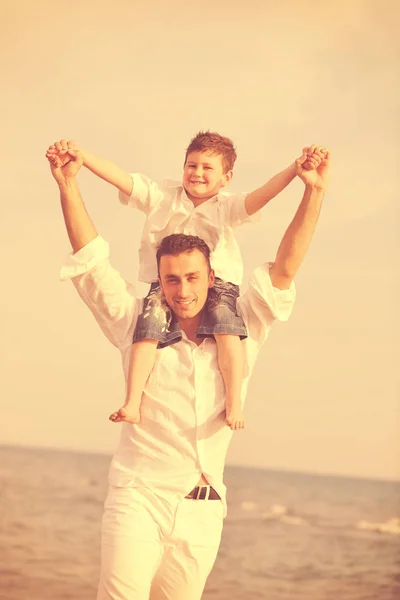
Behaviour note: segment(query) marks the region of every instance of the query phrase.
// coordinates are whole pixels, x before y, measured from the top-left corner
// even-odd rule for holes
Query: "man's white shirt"
[[[226,456],[232,432],[225,424],[225,397],[223,380],[218,367],[216,345],[213,339],[206,339],[198,346],[183,335],[183,339],[177,343],[157,351],[156,362],[143,393],[140,424],[135,425],[123,423],[119,445],[112,460],[109,475],[110,485],[149,487],[162,496],[177,500],[185,497],[195,486],[203,473],[225,502],[226,490],[222,479]],[[61,270],[61,280],[71,278],[80,296],[87,305],[107,338],[121,353],[125,378],[127,378],[133,332],[144,301],[136,296],[135,288],[125,280],[109,263],[109,246],[99,235],[78,252],[69,256]],[[274,289],[269,274],[270,263],[266,263],[255,270],[250,279],[248,289],[238,300],[238,308],[248,330],[248,338],[243,341],[245,352],[245,371],[242,389],[242,402],[245,398],[248,384],[260,347],[266,339],[273,320],[286,321],[290,316],[295,298],[294,284],[287,290]]]
[[[261,218],[259,213],[250,217],[245,210],[246,193],[238,194],[220,193],[196,207],[188,197],[182,185],[166,179],[161,185],[140,174],[131,174],[133,184],[131,196],[127,196],[120,192],[119,196],[120,202],[146,213],[146,221],[143,229],[139,252],[139,280],[148,283],[157,280],[156,250],[162,239],[171,234],[197,235],[207,243],[211,251],[210,260],[217,277],[237,285],[242,284],[243,274],[243,267],[240,249],[232,229],[246,222],[257,221]]]

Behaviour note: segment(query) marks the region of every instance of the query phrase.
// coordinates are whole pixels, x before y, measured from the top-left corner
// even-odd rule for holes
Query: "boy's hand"
[[[68,140],[63,139],[54,144],[50,145],[46,152],[46,156],[49,160],[53,159],[52,163],[58,166],[62,166],[68,163],[71,159],[68,154],[68,149],[73,149],[78,150],[78,149],[74,140]]]
[[[295,161],[296,165],[296,173],[306,185],[325,189],[328,182],[330,171],[330,153],[326,148],[319,146],[310,146],[312,147],[303,149],[303,155]],[[311,165],[311,169],[307,168]],[[308,153],[312,150],[311,154]]]
[[[308,170],[316,169],[326,155],[327,149],[321,146],[313,144],[312,146],[303,148],[302,153],[307,155],[306,161],[303,163],[303,167]]]
[[[74,141],[66,141],[64,139],[50,146],[46,152],[46,156],[50,164],[50,166],[53,176],[59,184],[66,183],[67,180],[76,177],[83,163],[83,157],[81,151],[76,146]]]

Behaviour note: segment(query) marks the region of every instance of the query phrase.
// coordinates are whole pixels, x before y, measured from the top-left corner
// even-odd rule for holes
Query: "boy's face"
[[[222,155],[216,155],[206,151],[200,152],[195,151],[189,154],[184,166],[183,179],[183,185],[189,199],[198,203],[203,202],[214,196],[219,192],[221,188],[227,185],[231,179],[233,174],[232,170],[225,172],[223,166]]]
[[[162,291],[166,302],[175,314],[179,322],[198,317],[206,302],[208,295],[208,289],[214,285],[214,271],[210,271],[206,259],[200,250],[194,249],[191,253],[184,252],[176,256],[172,255],[165,255],[161,257],[159,267],[159,278]]]

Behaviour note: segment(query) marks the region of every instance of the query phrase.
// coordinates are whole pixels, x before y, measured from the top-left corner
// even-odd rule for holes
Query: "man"
[[[204,242],[193,236],[173,235],[164,239],[157,254],[160,283],[165,299],[182,331],[182,341],[157,351],[156,363],[144,389],[142,419],[139,425],[124,423],[119,447],[114,456],[110,470],[110,489],[105,505],[102,529],[102,567],[97,600],[199,600],[217,554],[226,508],[223,475],[226,454],[232,432],[224,426],[224,386],[218,367],[215,341],[197,339],[196,333],[209,288],[213,286],[214,274],[209,263],[209,250]],[[69,148],[70,161],[61,166],[50,160],[53,175],[58,184],[65,223],[73,251],[62,271],[62,278],[71,278],[78,292],[93,313],[106,336],[121,352],[126,376],[133,329],[141,309],[141,300],[108,261],[108,245],[98,234],[84,206],[75,178],[83,162],[80,152]],[[258,351],[275,319],[285,320],[289,317],[294,301],[293,279],[308,249],[318,218],[329,174],[330,155],[318,147],[314,158],[304,155],[296,162],[297,173],[305,184],[304,195],[296,214],[282,240],[274,263],[261,266],[254,272],[247,291],[238,299],[238,307],[247,326],[248,338],[243,342],[245,351],[244,396]],[[308,171],[301,166],[307,159],[315,161],[316,170]]]

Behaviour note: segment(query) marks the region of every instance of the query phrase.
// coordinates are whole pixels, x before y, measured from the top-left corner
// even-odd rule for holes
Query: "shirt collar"
[[[182,183],[178,184],[174,183],[176,184],[173,186],[171,184],[171,187],[176,187],[177,189],[178,190],[182,192],[187,200],[190,202],[192,201],[188,198],[188,197]],[[215,202],[218,200],[219,196],[219,194],[217,194],[207,200],[203,203],[201,204],[205,204],[209,202]]]

